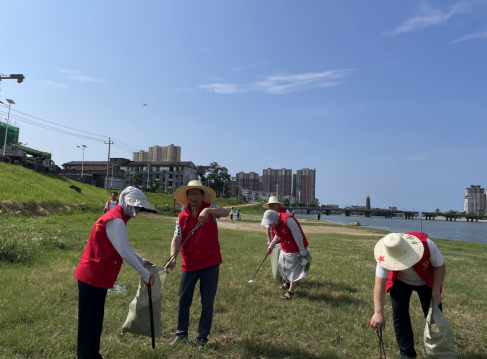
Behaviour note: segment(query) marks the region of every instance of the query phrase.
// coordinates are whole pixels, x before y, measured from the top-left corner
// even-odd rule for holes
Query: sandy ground
[[[300,223],[305,234],[310,233],[337,234],[363,236],[381,236],[380,234],[372,233],[358,229],[357,230],[348,228],[320,226],[306,226],[306,222],[317,222],[310,220],[300,220]],[[237,221],[231,221],[229,217],[225,218],[218,219],[218,227],[222,229],[243,230],[262,232],[265,236],[265,229],[258,223],[253,223]],[[149,217],[175,221],[175,217],[169,217],[152,214],[148,214]],[[263,216],[253,215],[246,215],[245,218],[250,219],[261,220]]]

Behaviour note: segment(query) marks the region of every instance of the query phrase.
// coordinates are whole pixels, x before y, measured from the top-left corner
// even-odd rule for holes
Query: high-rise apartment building
[[[477,209],[477,204],[476,197],[473,195],[466,195],[464,198],[464,210],[466,214],[471,213],[476,211]]]
[[[181,162],[181,147],[171,144],[167,146],[157,146],[157,145],[150,147],[148,153],[142,150],[133,153],[133,161],[138,162]]]
[[[317,170],[305,168],[301,170],[297,170],[297,173],[293,175],[293,195],[298,202],[309,204],[316,203],[315,193],[316,171]]]
[[[243,189],[247,189],[253,191],[258,191],[259,189],[259,174],[254,172],[244,173],[245,172],[240,172],[236,174],[236,181],[239,187]]]
[[[482,189],[480,185],[471,185],[471,187],[470,188],[466,188],[466,193],[465,202],[467,198],[467,196],[474,196],[476,201],[475,200],[476,208],[472,211],[482,210],[486,211],[487,207],[487,203],[485,190],[483,187]]]
[[[271,193],[274,192],[279,194],[279,196],[292,196],[292,179],[293,177],[291,169],[273,169],[269,168],[263,170],[262,183],[262,191]]]

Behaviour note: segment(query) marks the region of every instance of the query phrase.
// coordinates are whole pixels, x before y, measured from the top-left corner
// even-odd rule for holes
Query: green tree
[[[161,182],[156,182],[151,188],[150,190],[153,192],[162,193],[164,193],[165,188],[165,184]]]
[[[289,206],[290,204],[289,203],[289,199],[287,198],[285,198],[283,202],[285,206]]]
[[[217,193],[217,197],[222,197],[223,193],[224,182],[228,182],[231,178],[227,168],[220,166],[217,162],[213,162],[206,166],[197,166],[197,171],[201,182],[211,188]]]
[[[129,182],[130,185],[138,188],[143,182],[143,176],[138,172],[136,172],[130,177]]]

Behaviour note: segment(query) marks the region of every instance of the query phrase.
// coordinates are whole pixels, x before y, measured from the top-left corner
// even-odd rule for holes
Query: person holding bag
[[[432,298],[442,311],[442,286],[446,272],[444,259],[436,245],[429,239],[425,233],[415,232],[413,233],[391,233],[380,240],[375,246],[374,253],[377,264],[374,291],[374,314],[369,322],[375,330],[385,328],[384,307],[385,293],[389,291],[392,303],[394,328],[400,353],[397,359],[416,358],[416,352],[414,348],[414,339],[409,312],[409,305],[412,291],[417,291],[425,317],[427,317]]]
[[[76,270],[74,276],[78,280],[79,298],[78,323],[78,346],[77,351],[78,359],[98,359],[103,357],[99,354],[100,340],[103,325],[105,301],[108,289],[113,288],[123,262],[124,261],[138,271],[146,285],[153,276],[144,268],[144,264],[153,264],[149,261],[144,259],[133,250],[129,243],[126,223],[142,211],[156,213],[155,209],[147,200],[143,192],[134,187],[127,187],[121,194],[119,204],[99,218],[94,225],[87,243]]]

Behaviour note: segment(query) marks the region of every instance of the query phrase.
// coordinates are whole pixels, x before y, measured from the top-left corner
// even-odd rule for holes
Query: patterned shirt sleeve
[[[176,222],[176,226],[174,234],[175,237],[181,237],[182,233],[181,234],[181,229],[179,223],[179,218],[177,218]]]

